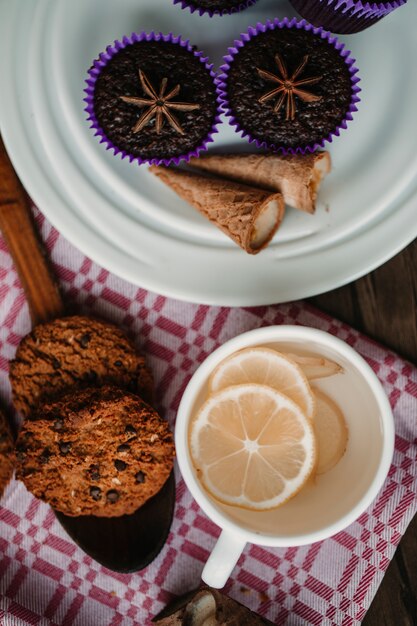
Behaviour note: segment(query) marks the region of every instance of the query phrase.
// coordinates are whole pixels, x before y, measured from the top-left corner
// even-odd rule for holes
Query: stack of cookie
[[[10,375],[15,406],[26,417],[16,445],[16,475],[34,495],[68,516],[92,515],[102,517],[114,517],[133,513],[161,489],[172,471],[174,452],[173,436],[166,421],[152,408],[152,377],[143,358],[122,331],[109,323],[80,316],[72,316],[39,325],[23,339],[11,364]]]

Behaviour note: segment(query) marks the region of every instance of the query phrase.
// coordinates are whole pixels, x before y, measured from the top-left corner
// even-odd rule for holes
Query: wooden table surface
[[[392,349],[413,363],[417,365],[417,239],[398,255],[378,269],[364,277],[346,286],[310,299],[313,304]],[[363,626],[417,626],[417,515],[410,525],[398,548],[372,604],[363,621]]]

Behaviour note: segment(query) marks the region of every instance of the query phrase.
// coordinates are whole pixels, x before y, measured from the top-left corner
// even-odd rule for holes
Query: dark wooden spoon
[[[175,481],[173,471],[163,489],[133,514],[115,518],[101,518],[90,516],[71,517],[55,512],[57,518],[71,538],[90,556],[109,569],[120,572],[131,572],[140,570],[149,564],[157,555],[165,543],[172,521],[175,502]],[[65,315],[65,307],[56,281],[53,276],[36,232],[36,228],[29,208],[28,199],[15,173],[2,141],[0,137],[0,228],[5,238],[26,294],[33,326]]]
[[[127,515],[117,518],[99,518],[91,516],[70,517],[58,512],[54,512],[57,518],[70,536],[87,554],[110,570],[125,573],[135,572],[147,566],[158,554],[166,541],[170,528],[174,511],[175,497],[175,481],[174,474],[172,473],[160,492],[148,501],[132,515]]]

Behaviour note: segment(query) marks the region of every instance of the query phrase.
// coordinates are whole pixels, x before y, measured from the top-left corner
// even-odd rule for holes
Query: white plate
[[[105,150],[94,137],[85,120],[83,93],[85,75],[93,59],[113,40],[133,31],[150,30],[171,31],[189,38],[218,65],[229,44],[251,24],[271,18],[294,14],[286,0],[264,0],[238,15],[212,19],[191,14],[165,0],[0,0],[0,124],[4,139],[18,173],[31,196],[48,218],[70,241],[98,263],[135,284],[176,298],[213,304],[250,306],[298,299],[332,289],[365,274],[398,252],[417,235],[417,114],[417,40],[415,33],[417,2],[411,2],[366,32],[344,38],[358,62],[362,79],[362,101],[352,123],[330,147],[334,169],[323,185],[317,212],[313,217],[289,208],[283,226],[268,249],[254,257],[245,254],[212,225],[141,167],[121,160]],[[240,149],[246,144],[224,123],[214,145]]]

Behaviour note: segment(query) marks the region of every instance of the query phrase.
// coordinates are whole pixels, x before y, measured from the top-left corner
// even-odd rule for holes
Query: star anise
[[[311,93],[300,87],[317,83],[322,79],[322,76],[307,78],[295,80],[303,71],[308,61],[308,55],[304,55],[303,59],[291,76],[288,75],[288,71],[280,54],[278,52],[275,56],[275,61],[279,70],[278,76],[268,71],[257,68],[258,75],[267,80],[278,83],[278,87],[260,97],[258,102],[263,103],[280,94],[281,94],[274,107],[274,112],[278,112],[281,108],[286,100],[286,120],[294,120],[296,115],[295,95],[305,102],[314,102],[319,101],[322,97]]]
[[[133,133],[138,133],[155,117],[155,125],[156,133],[159,135],[166,119],[172,128],[179,134],[184,135],[185,133],[181,125],[171,110],[185,111],[186,112],[195,110],[200,108],[200,104],[195,104],[180,102],[175,102],[171,100],[180,93],[180,84],[176,85],[169,93],[166,93],[168,78],[162,78],[158,94],[149,80],[141,69],[139,69],[139,79],[143,90],[149,99],[139,97],[125,96],[119,96],[125,102],[140,107],[149,107],[140,117],[132,129]]]

